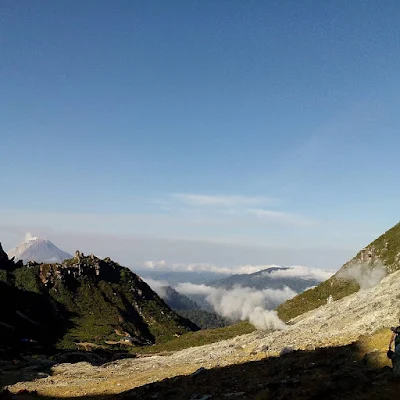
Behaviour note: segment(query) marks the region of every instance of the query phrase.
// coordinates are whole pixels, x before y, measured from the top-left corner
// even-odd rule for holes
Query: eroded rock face
[[[83,253],[77,250],[73,259],[67,260],[62,263],[52,264],[40,264],[40,278],[43,284],[44,284],[49,288],[53,287],[59,282],[68,284],[77,278],[84,276],[106,280],[110,282],[117,282],[119,279],[119,265],[110,260],[102,260],[92,255],[85,257]]]

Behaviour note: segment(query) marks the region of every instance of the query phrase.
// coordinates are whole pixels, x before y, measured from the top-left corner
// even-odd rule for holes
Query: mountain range
[[[282,289],[286,286],[298,293],[317,285],[322,281],[314,276],[308,275],[302,276],[298,274],[292,274],[292,271],[296,271],[296,267],[270,267],[263,270],[249,274],[238,274],[234,275],[214,281],[208,284],[209,286],[218,287],[222,287],[226,289],[230,289],[238,285],[253,288],[258,290],[271,289]]]
[[[173,332],[184,332],[183,326],[167,324],[169,320],[179,321],[170,313],[164,321],[159,319],[169,308],[129,271],[108,259],[101,260],[93,256],[86,257],[78,252],[73,259],[59,264],[43,264],[26,267],[8,260],[7,254],[0,252],[0,301],[8,307],[0,307],[0,332],[9,332],[9,339],[47,327],[49,332],[60,329],[59,338],[75,334],[84,327],[90,331],[89,339],[100,344],[105,336],[101,329],[108,325],[116,335],[123,330],[134,333],[135,321],[121,295],[131,304],[137,304],[138,313],[160,345],[147,347],[143,350],[155,349],[156,355],[116,361],[97,366],[86,363],[54,365],[51,376],[27,378],[22,383],[21,374],[17,369],[15,384],[7,386],[11,393],[38,393],[44,396],[102,396],[108,393],[110,399],[117,394],[121,399],[211,399],[215,398],[268,399],[273,398],[366,400],[398,398],[399,363],[387,357],[388,342],[391,334],[389,327],[398,323],[400,280],[400,224],[397,224],[359,252],[332,277],[277,307],[279,315],[289,323],[280,330],[258,330],[228,337],[222,335],[231,327],[212,330],[213,342],[208,341],[207,331],[193,332],[186,326],[187,333],[176,339]],[[17,367],[13,358],[5,373],[0,374],[0,382],[5,380]],[[113,322],[103,320],[113,310],[118,312]],[[276,311],[265,314],[265,318],[277,319]],[[77,299],[72,305],[65,299],[66,295]],[[46,315],[53,315],[53,321],[43,321]],[[152,326],[158,325],[158,337]],[[107,302],[117,308],[106,308]],[[161,333],[165,335],[161,340],[157,339]],[[99,289],[106,303],[101,300]],[[32,371],[32,364],[25,368]]]

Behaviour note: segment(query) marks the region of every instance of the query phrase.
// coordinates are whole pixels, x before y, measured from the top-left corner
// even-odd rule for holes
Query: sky
[[[111,257],[135,269],[153,264],[233,267],[248,265],[302,265],[335,271],[361,248],[398,222],[400,127],[400,4],[396,1],[219,1],[197,0],[96,1],[2,0],[0,6],[0,240],[6,250],[21,242],[27,232],[50,239],[65,251],[81,250]]]

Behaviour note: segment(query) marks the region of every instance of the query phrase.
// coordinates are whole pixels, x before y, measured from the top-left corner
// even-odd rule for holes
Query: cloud
[[[161,298],[165,300],[167,298],[166,291],[165,287],[170,285],[167,281],[159,280],[155,280],[151,278],[145,278],[141,277],[141,279],[149,285],[151,289],[157,293]]]
[[[296,214],[278,211],[262,209],[258,208],[253,208],[246,211],[251,214],[256,216],[256,217],[267,221],[293,225],[304,227],[309,227],[313,225],[313,221],[302,216]]]
[[[164,260],[160,260],[162,261],[146,261],[144,264],[145,267],[149,269],[161,269],[161,270],[166,267],[166,261]]]
[[[188,282],[184,282],[186,283],[178,283],[175,287],[176,290],[180,293],[187,295],[201,295],[208,296],[216,292],[219,289],[203,284],[195,284]]]
[[[188,206],[209,207],[229,207],[248,206],[252,206],[266,204],[270,204],[272,201],[272,199],[265,197],[258,197],[236,196],[214,196],[197,194],[183,193],[177,193],[170,196],[179,202],[184,204]]]
[[[201,295],[206,296],[206,300],[212,305],[216,313],[226,318],[236,321],[240,320],[242,321],[247,320],[258,329],[285,329],[285,324],[279,318],[273,308],[285,301],[294,297],[297,293],[287,287],[275,290],[271,289],[259,290],[247,287],[235,286],[233,289],[217,288],[202,284],[198,285],[190,283],[183,283],[176,286],[176,290],[181,293],[187,295]]]
[[[379,263],[372,267],[367,263],[357,263],[350,266],[342,270],[337,274],[337,278],[348,279],[355,281],[359,284],[361,290],[369,289],[378,285],[383,278],[388,274],[383,264]]]
[[[333,274],[333,272],[323,270],[319,269],[302,266],[291,266],[284,269],[275,270],[269,273],[265,272],[269,277],[274,278],[293,278],[310,279],[314,279],[322,282],[330,278]]]
[[[231,266],[233,267],[225,266],[218,266],[213,264],[205,263],[168,263],[164,260],[160,261],[148,261],[144,262],[144,267],[153,270],[163,271],[186,272],[209,272],[219,274],[224,274],[228,275],[235,274],[248,274],[252,273],[257,272],[268,267],[263,265],[251,265]]]
[[[246,287],[237,286],[229,290],[218,288],[206,298],[214,308],[217,313],[226,318],[233,320],[247,320],[258,329],[285,329],[285,323],[280,320],[275,311],[271,311],[272,308],[289,299],[294,297],[297,293],[286,287],[281,290],[266,289],[261,291]]]
[[[24,241],[27,241],[37,239],[37,237],[35,237],[29,232],[28,231],[25,235]]]
[[[230,275],[235,274],[250,274],[271,268],[280,268],[280,269],[272,272],[266,271],[265,274],[272,278],[291,278],[314,279],[322,282],[330,278],[333,274],[333,272],[320,269],[301,266],[295,266],[281,267],[274,264],[270,265],[250,265],[228,266],[219,266],[214,264],[202,263],[173,263],[169,264],[164,260],[160,261],[146,261],[144,264],[145,267],[151,269],[156,269],[162,271],[189,272],[207,272]]]

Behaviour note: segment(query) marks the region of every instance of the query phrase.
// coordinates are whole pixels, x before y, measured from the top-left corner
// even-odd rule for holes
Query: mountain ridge
[[[237,285],[253,288],[258,290],[271,289],[282,289],[286,286],[298,293],[301,292],[310,287],[319,284],[322,280],[318,280],[311,276],[289,276],[290,272],[296,267],[271,267],[249,274],[237,274],[211,282],[207,285],[214,287],[224,287],[222,288],[230,289]],[[282,275],[281,276],[277,276],[276,272]],[[284,273],[288,273],[287,277]]]

